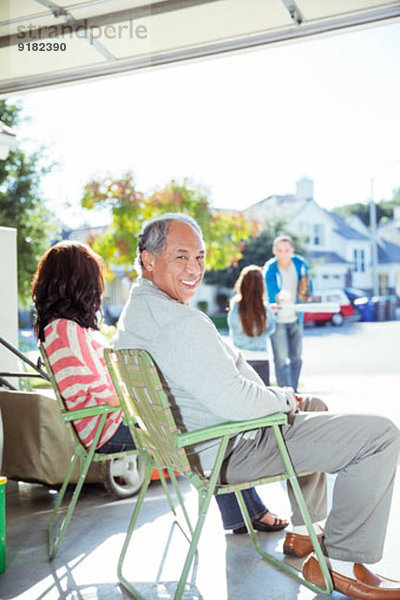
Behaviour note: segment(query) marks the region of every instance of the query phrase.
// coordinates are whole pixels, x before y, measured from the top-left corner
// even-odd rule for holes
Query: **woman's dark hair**
[[[41,258],[33,278],[31,295],[36,309],[35,333],[39,340],[44,341],[44,328],[53,320],[57,318],[65,318],[73,321],[86,328],[99,329],[97,314],[101,306],[101,299],[104,288],[103,270],[104,266],[102,259],[87,246],[78,242],[62,241],[50,248]]]
[[[238,279],[235,284],[234,288],[237,294],[236,299],[238,303],[239,315],[244,333],[250,337],[254,337],[260,335],[266,330],[267,324],[266,309],[264,304],[265,296],[265,290],[263,277],[261,267],[254,265],[250,265],[242,269]]]

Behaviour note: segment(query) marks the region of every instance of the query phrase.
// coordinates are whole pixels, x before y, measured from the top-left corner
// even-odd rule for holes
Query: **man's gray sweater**
[[[114,345],[115,349],[128,348],[138,348],[146,350],[152,357],[160,370],[169,389],[169,398],[178,428],[182,431],[189,431],[224,422],[251,419],[281,411],[289,414],[295,407],[294,395],[279,388],[266,387],[256,373],[246,362],[242,354],[225,343],[212,322],[205,314],[173,299],[146,279],[140,279],[131,289],[130,295],[119,320]],[[216,452],[216,442],[208,442],[196,447],[204,470],[211,469]]]

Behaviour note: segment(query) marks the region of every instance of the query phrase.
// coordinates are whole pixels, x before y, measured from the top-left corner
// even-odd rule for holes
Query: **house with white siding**
[[[394,210],[393,217],[390,221],[378,227],[377,235],[378,241],[379,280],[381,288],[385,290],[394,291],[400,298],[400,206],[396,206]]]
[[[314,200],[312,180],[303,177],[296,185],[296,194],[272,195],[244,210],[246,215],[264,224],[272,220],[283,220],[286,224],[285,228],[288,234],[295,233],[304,239],[314,283],[315,289],[324,289],[351,286],[371,292],[373,287],[372,280],[372,253],[371,236],[369,230],[356,215],[344,218],[320,207]],[[400,239],[398,244],[378,239],[378,276],[381,294],[394,293],[400,294]]]

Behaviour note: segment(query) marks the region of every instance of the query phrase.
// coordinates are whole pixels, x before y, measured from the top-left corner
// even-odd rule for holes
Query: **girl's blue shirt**
[[[252,337],[245,334],[243,330],[239,313],[239,306],[237,301],[233,300],[227,318],[230,336],[235,346],[240,349],[267,352],[267,340],[274,332],[276,328],[276,320],[273,312],[269,305],[265,302],[267,321],[267,328],[261,335]]]

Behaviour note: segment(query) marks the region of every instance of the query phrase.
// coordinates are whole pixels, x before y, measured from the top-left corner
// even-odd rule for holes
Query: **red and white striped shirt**
[[[68,410],[72,410],[91,407],[105,404],[110,397],[116,393],[104,360],[104,349],[107,345],[105,340],[99,332],[81,327],[77,322],[62,318],[55,320],[46,326],[44,348],[52,369],[58,388]],[[73,422],[81,442],[87,447],[91,446],[101,416],[83,418]],[[110,439],[122,421],[122,410],[108,414],[104,428],[98,443],[97,448]]]

